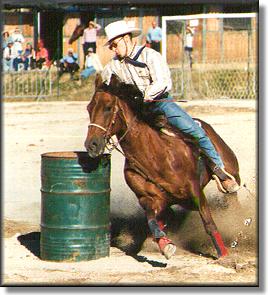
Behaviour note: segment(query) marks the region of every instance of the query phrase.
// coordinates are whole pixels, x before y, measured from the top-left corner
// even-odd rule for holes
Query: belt
[[[169,92],[166,92],[156,97],[154,100],[160,100],[168,98],[169,94]]]

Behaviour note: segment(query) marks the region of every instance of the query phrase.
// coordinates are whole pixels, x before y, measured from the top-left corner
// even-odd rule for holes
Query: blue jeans
[[[93,66],[91,66],[89,67],[84,69],[81,73],[81,77],[85,79],[96,72],[96,71]]]
[[[29,62],[29,58],[27,58],[24,60],[21,58],[15,58],[13,64],[13,68],[14,66],[15,71],[18,71],[19,64],[23,64],[24,66],[24,70],[28,70]]]
[[[12,71],[14,70],[13,65],[13,60],[15,59],[12,59],[8,60],[4,58],[3,61],[3,71],[5,72]]]
[[[191,116],[186,113],[183,109],[174,102],[173,103],[173,99],[170,95],[161,101],[158,101],[150,103],[150,108],[153,112],[160,111],[164,113],[167,118],[169,123],[177,128],[184,133],[192,136],[197,142],[199,146],[206,155],[208,157],[219,167],[224,168],[224,165],[220,157],[212,143],[204,131],[199,125],[199,124],[195,122]]]

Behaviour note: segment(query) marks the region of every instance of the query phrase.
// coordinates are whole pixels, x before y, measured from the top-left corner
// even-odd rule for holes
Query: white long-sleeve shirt
[[[98,56],[96,55],[98,54],[92,53],[91,55],[87,55],[86,57],[85,66],[87,68],[93,66],[96,71],[97,72],[101,72],[103,69],[103,67],[100,61]]]
[[[3,54],[3,58],[9,60],[7,59],[12,59],[17,57],[17,53],[14,47],[15,46],[9,47],[8,46],[4,48]]]
[[[23,45],[22,45],[25,41],[25,40],[24,36],[20,33],[14,32],[11,37],[12,37],[13,41],[14,41],[14,45],[13,45],[16,51],[22,51],[23,49]]]
[[[93,43],[91,42],[96,42],[97,38],[97,33],[101,28],[102,27],[98,24],[97,23],[95,28],[86,28],[84,31],[82,40],[82,44],[87,43],[85,42]]]
[[[102,75],[103,82],[109,85],[112,74],[116,74],[120,79],[123,82],[127,84],[132,84],[137,86],[139,90],[143,93],[145,102],[152,100],[164,92],[170,91],[172,87],[172,83],[171,78],[170,71],[167,64],[160,53],[150,48],[145,47],[136,61],[142,62],[146,64],[145,68],[140,67],[127,63],[124,59],[120,60],[116,57],[111,60],[104,68]],[[141,47],[136,45],[130,57],[133,58],[137,52]]]

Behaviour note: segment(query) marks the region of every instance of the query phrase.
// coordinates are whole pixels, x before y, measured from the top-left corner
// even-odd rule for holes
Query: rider
[[[212,162],[211,168],[213,172],[220,180],[222,186],[227,193],[232,193],[238,190],[239,186],[233,177],[224,170],[224,165],[220,157],[210,140],[206,135],[203,129],[180,107],[174,102],[170,94],[167,92],[171,90],[172,85],[169,68],[167,64],[162,57],[160,53],[150,48],[143,46],[137,46],[132,38],[141,35],[141,29],[128,26],[127,22],[121,20],[109,24],[104,28],[108,39],[105,45],[108,45],[109,49],[115,53],[114,57],[105,67],[102,73],[103,82],[109,85],[112,74],[117,75],[124,83],[136,85],[143,95],[143,99],[145,103],[150,105],[151,112],[161,112],[165,114],[170,124],[176,127],[186,134],[190,134],[197,142],[201,149]]]

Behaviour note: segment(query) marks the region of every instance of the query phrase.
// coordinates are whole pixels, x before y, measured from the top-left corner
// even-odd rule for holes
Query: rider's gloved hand
[[[139,96],[135,96],[133,97],[133,101],[138,105],[142,105],[144,101],[144,99],[141,95]]]
[[[136,112],[140,112],[138,113],[142,112],[143,107],[144,103],[144,99],[142,95],[138,95],[134,96],[131,100],[132,100],[132,104],[135,109],[136,110],[138,111]]]

